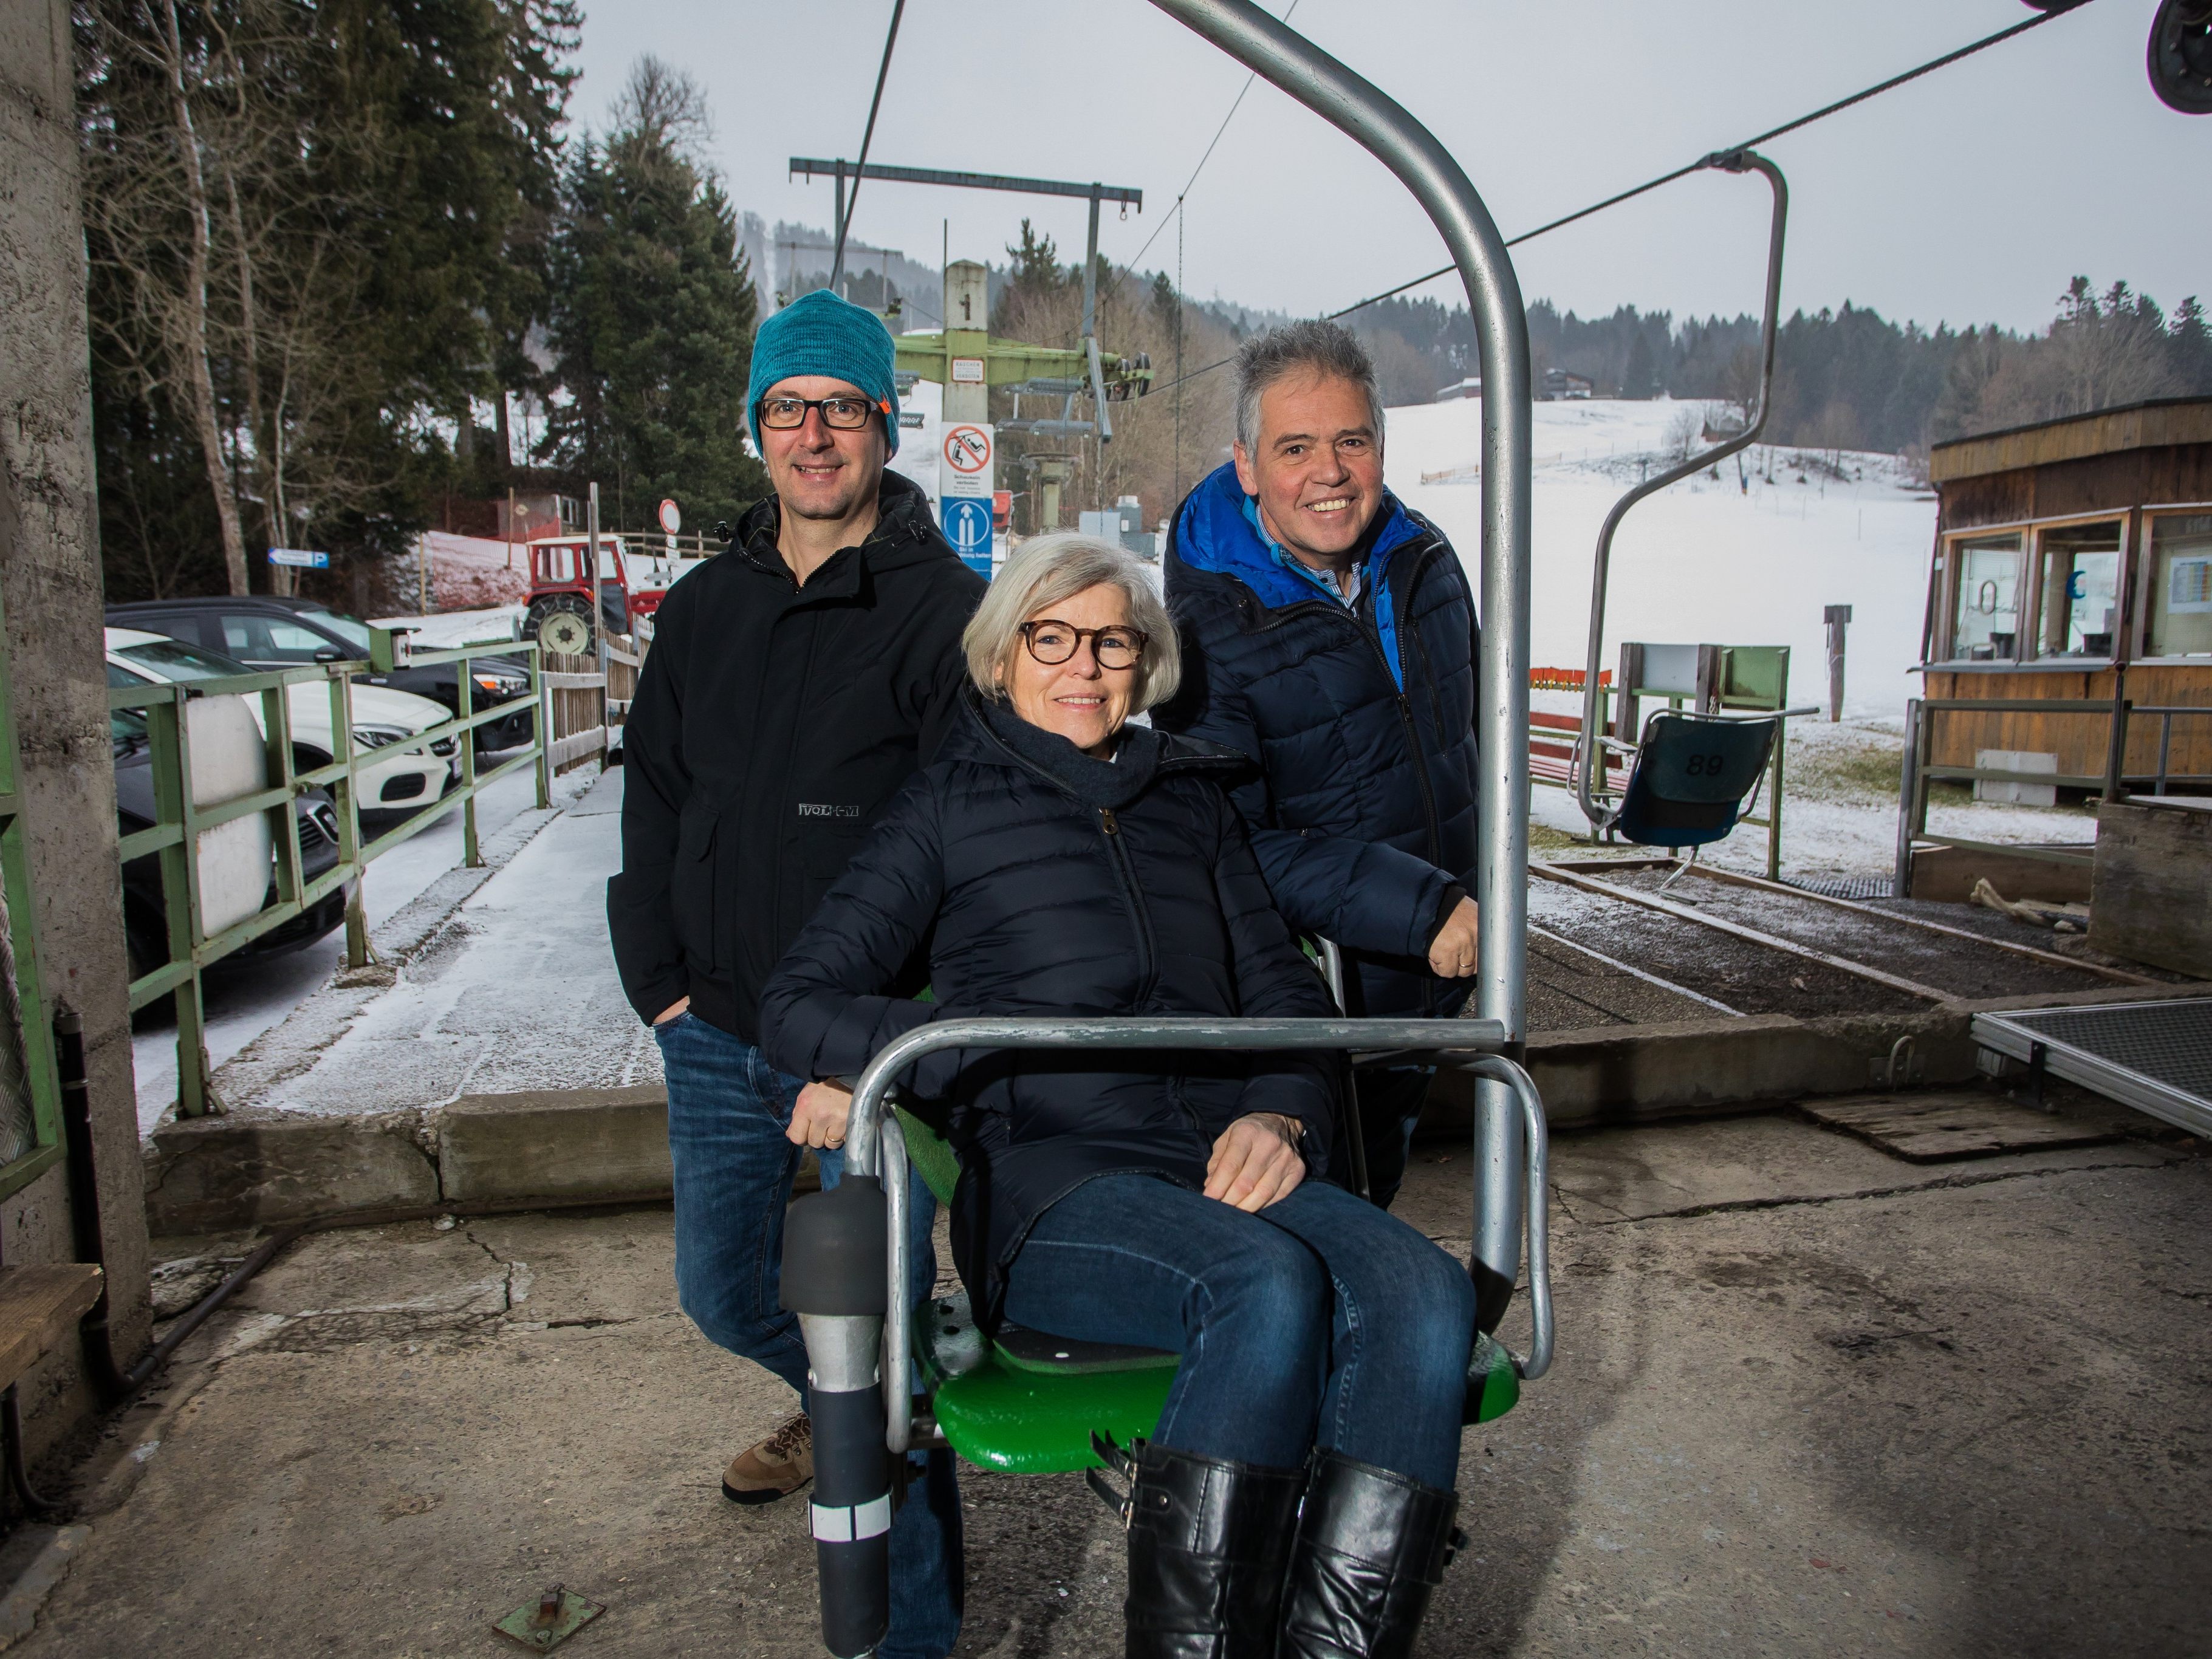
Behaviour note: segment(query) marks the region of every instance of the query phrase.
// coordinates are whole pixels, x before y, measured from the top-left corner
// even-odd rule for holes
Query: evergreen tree
[[[2212,394],[2212,326],[2208,326],[2204,310],[2197,297],[2191,295],[2177,306],[2169,330],[2172,361],[2176,376],[2186,393],[2195,395]]]
[[[1151,302],[1154,315],[1161,329],[1172,336],[1181,308],[1179,297],[1167,273],[1164,270],[1156,273],[1151,290]]]
[[[1620,377],[1620,395],[1626,398],[1648,398],[1656,394],[1657,385],[1654,356],[1648,334],[1639,329],[1634,335],[1629,347],[1626,367]]]
[[[756,299],[729,199],[695,151],[704,122],[703,100],[689,78],[647,57],[635,69],[611,135],[578,145],[566,187],[567,216],[554,248],[552,342],[557,356],[555,374],[568,401],[555,406],[541,452],[579,483],[599,480],[617,526],[642,526],[662,495],[676,498],[693,524],[731,517],[768,491],[763,469],[741,447]]]

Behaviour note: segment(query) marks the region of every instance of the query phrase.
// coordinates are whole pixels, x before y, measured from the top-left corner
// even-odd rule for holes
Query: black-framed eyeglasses
[[[1127,625],[1115,625],[1102,629],[1081,629],[1056,619],[1045,618],[1026,622],[1018,628],[1030,656],[1042,664],[1058,666],[1073,658],[1085,638],[1091,640],[1093,654],[1100,668],[1109,671],[1133,668],[1141,659],[1150,636],[1143,631]]]
[[[837,396],[817,399],[783,396],[763,398],[757,405],[761,425],[767,429],[793,429],[804,425],[809,410],[818,410],[824,425],[831,429],[853,430],[866,427],[870,415],[880,411],[888,416],[888,407],[860,396]]]

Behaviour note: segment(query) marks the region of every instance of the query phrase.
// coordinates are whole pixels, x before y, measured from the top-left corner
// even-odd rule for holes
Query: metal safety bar
[[[456,737],[461,777],[453,787],[364,845],[356,786],[358,773],[391,757],[387,750],[362,750],[353,742],[351,678],[370,665],[388,672],[395,661],[390,629],[375,629],[372,659],[109,690],[109,710],[145,713],[158,817],[151,827],[118,838],[118,863],[160,854],[168,961],[131,981],[129,1004],[134,1012],[168,994],[176,1008],[179,1115],[193,1117],[217,1109],[210,1090],[201,978],[204,969],[317,906],[333,891],[354,883],[345,916],[348,964],[363,967],[369,957],[366,912],[357,882],[369,863],[416,836],[458,805],[463,811],[465,864],[482,866],[476,802],[484,788],[524,767],[535,767],[538,807],[550,802],[550,705],[536,642],[507,641],[405,653],[404,666],[459,663],[457,713],[407,738],[403,753]],[[265,787],[204,808],[194,804],[188,702],[222,696],[259,696],[270,781]],[[210,937],[203,927],[196,849],[205,831],[254,813],[270,813],[275,852],[275,901]],[[319,767],[299,770],[294,757],[289,688],[302,684],[329,685],[334,760]],[[307,789],[328,788],[338,823],[338,857],[329,871],[307,878],[293,802]],[[478,710],[467,665],[476,658],[526,656],[531,687],[526,695]],[[533,711],[532,740],[489,772],[477,773],[474,732],[522,710]]]
[[[1406,1019],[981,1018],[950,1019],[919,1027],[882,1049],[857,1082],[847,1129],[846,1161],[851,1174],[880,1177],[887,1203],[886,1291],[880,1368],[889,1449],[901,1454],[913,1445],[910,1275],[907,1151],[902,1129],[884,1107],[896,1075],[926,1054],[952,1049],[1227,1049],[1255,1052],[1372,1050],[1468,1056],[1451,1063],[1510,1091],[1516,1101],[1524,1152],[1513,1204],[1517,1225],[1523,1229],[1534,1333],[1529,1353],[1515,1360],[1524,1378],[1540,1378],[1549,1367],[1554,1342],[1548,1275],[1547,1135],[1540,1098],[1522,1067],[1497,1052],[1505,1041],[1497,1021]],[[1474,1200],[1479,1223],[1485,1195],[1479,1184]]]
[[[1459,164],[1435,137],[1389,96],[1249,0],[1154,0],[1154,3],[1354,139],[1406,185],[1437,227],[1462,279],[1477,335],[1482,384],[1480,615],[1483,622],[1477,700],[1479,855],[1475,896],[1483,917],[1479,951],[1476,1012],[1503,1027],[1508,1054],[1517,1059],[1526,1036],[1527,867],[1529,761],[1525,735],[1528,710],[1532,389],[1525,308],[1508,249],[1483,201]],[[1510,1297],[1519,1267],[1518,1177],[1522,1162],[1521,1125],[1504,1085],[1486,1079],[1477,1087],[1476,1165],[1486,1203],[1478,1207],[1474,1251],[1481,1328],[1493,1329]]]
[[[1771,408],[1788,201],[1787,184],[1778,167],[1754,151],[1745,149],[1710,155],[1698,165],[1734,173],[1758,171],[1771,186],[1772,206],[1761,337],[1761,365],[1756,412],[1741,432],[1631,489],[1616,501],[1601,526],[1594,559],[1584,686],[1583,730],[1573,768],[1577,799],[1590,824],[1602,831],[1618,821],[1621,805],[1602,806],[1595,798],[1603,779],[1603,764],[1597,763],[1603,717],[1601,672],[1612,546],[1620,522],[1638,502],[1753,444],[1763,432]],[[1629,754],[1626,743],[1607,740],[1604,746]]]

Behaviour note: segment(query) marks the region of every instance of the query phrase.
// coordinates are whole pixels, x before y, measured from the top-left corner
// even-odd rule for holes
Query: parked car
[[[371,637],[365,623],[311,600],[264,595],[153,599],[107,606],[107,623],[160,634],[213,651],[259,670],[290,668],[314,663],[362,662],[356,679],[433,699],[452,712],[458,711],[459,664],[447,663],[397,670],[387,675],[368,671]],[[527,694],[529,672],[523,660],[501,655],[471,660],[472,705],[478,709]],[[505,750],[528,743],[532,728],[532,713],[526,708],[477,729],[478,751]]]
[[[366,818],[382,811],[409,811],[441,797],[459,781],[458,739],[453,735],[409,746],[409,739],[450,718],[443,706],[428,698],[385,687],[356,684],[352,689],[352,730],[356,750],[380,753],[378,760],[358,772],[358,807]],[[143,630],[110,627],[105,630],[109,684],[113,686],[212,679],[256,672],[249,665],[200,647]],[[326,765],[336,757],[329,692],[322,685],[305,682],[288,688],[295,769],[302,772]],[[257,726],[265,731],[261,698],[249,696],[245,701]]]
[[[159,852],[131,860],[122,866],[123,905],[131,978],[136,979],[171,960]],[[158,820],[147,721],[136,711],[111,712],[111,742],[115,772],[118,833],[127,835],[152,827]],[[295,951],[323,937],[342,922],[352,887],[349,882],[335,888],[304,914],[264,933],[222,962]],[[339,826],[329,794],[317,788],[301,793],[293,805],[299,828],[302,874],[308,880],[329,872],[338,862]],[[261,905],[275,903],[277,891],[273,864]]]

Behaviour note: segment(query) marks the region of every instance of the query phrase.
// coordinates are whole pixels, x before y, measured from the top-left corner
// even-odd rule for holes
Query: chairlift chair
[[[1670,885],[1695,862],[1698,848],[1730,836],[1764,778],[1784,717],[1781,714],[1747,716],[1662,708],[1647,718],[1619,811],[1609,826],[1633,844],[1690,850],[1690,859],[1664,884]]]
[[[1614,831],[1639,844],[1694,848],[1732,833],[1770,756],[1784,714],[1737,714],[1662,710],[1647,720],[1638,744],[1605,735],[1601,668],[1613,541],[1621,520],[1638,501],[1753,445],[1763,432],[1770,410],[1788,204],[1788,185],[1779,168],[1764,155],[1745,149],[1709,155],[1701,165],[1731,173],[1757,172],[1767,180],[1772,201],[1762,326],[1759,392],[1750,419],[1720,441],[1626,491],[1610,510],[1600,533],[1594,560],[1582,731],[1573,771],[1577,801],[1594,830]],[[1619,805],[1601,801],[1609,755],[1627,758],[1632,770]],[[1626,699],[1633,690],[1625,680],[1620,690]]]
[[[918,1323],[906,1294],[908,1161],[944,1195],[957,1175],[948,1148],[887,1100],[896,1075],[924,1054],[948,1048],[1334,1050],[1366,1057],[1431,1056],[1476,1079],[1471,1257],[1481,1338],[1469,1373],[1468,1420],[1494,1419],[1550,1364],[1553,1336],[1547,1261],[1547,1137],[1542,1103],[1520,1060],[1525,1024],[1531,382],[1524,309],[1504,241],[1463,171],[1426,131],[1389,97],[1249,0],[1155,0],[1155,3],[1357,139],[1406,183],[1442,233],[1463,279],[1481,346],[1484,380],[1482,604],[1479,901],[1484,912],[1474,1017],[1462,1019],[947,1019],[916,1028],[882,1049],[857,1081],[848,1124],[845,1179],[792,1206],[787,1224],[782,1301],[799,1316],[809,1360],[817,1474],[811,1510],[827,1650],[843,1659],[871,1652],[888,1629],[888,1548],[896,1461],[914,1446],[944,1444],[989,1469],[1070,1471],[1099,1466],[1093,1435],[1133,1437],[1151,1430],[1179,1359],[1152,1350],[1079,1344],[1003,1326],[987,1341],[957,1297],[927,1303]],[[1532,1335],[1526,1356],[1514,1358],[1492,1338],[1526,1264]]]

